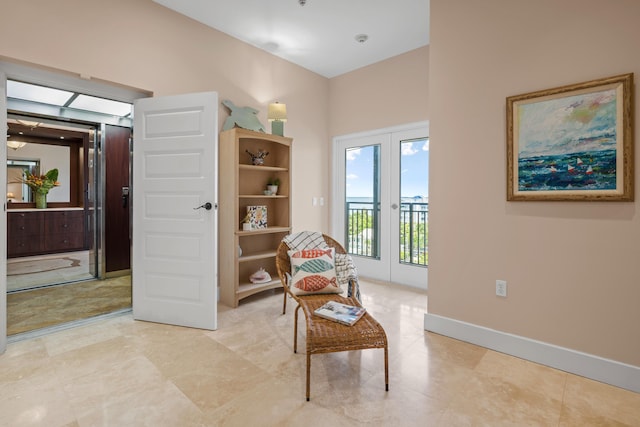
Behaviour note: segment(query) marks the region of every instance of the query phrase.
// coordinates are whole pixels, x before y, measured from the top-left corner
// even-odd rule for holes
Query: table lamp
[[[269,104],[268,111],[268,121],[271,122],[272,134],[275,135],[284,136],[283,132],[284,124],[287,120],[286,104],[282,104],[278,102]]]

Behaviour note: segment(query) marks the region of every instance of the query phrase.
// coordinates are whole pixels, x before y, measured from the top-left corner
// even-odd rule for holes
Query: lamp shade
[[[14,193],[10,192],[7,193],[7,198],[13,198],[15,197]]]
[[[279,121],[286,122],[287,120],[286,104],[282,104],[277,102],[269,104],[268,109],[268,122]]]

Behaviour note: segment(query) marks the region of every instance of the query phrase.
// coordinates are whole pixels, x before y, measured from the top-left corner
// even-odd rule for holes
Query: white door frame
[[[7,279],[6,271],[7,261],[7,238],[5,233],[5,237],[0,245],[0,354],[5,353],[7,342]],[[3,118],[0,128],[0,159],[6,159],[7,154],[7,139],[6,80],[6,75],[0,69],[0,118]],[[7,184],[6,180],[7,174],[7,165],[5,160],[0,168],[0,186],[3,190],[3,211],[0,217],[0,230],[7,230],[7,212],[6,214],[7,206]]]
[[[388,160],[381,162],[380,199],[380,204],[382,208],[380,212],[380,235],[381,243],[379,260],[363,257],[354,256],[354,262],[359,271],[360,275],[383,281],[394,281],[425,289],[427,288],[426,269],[415,282],[415,277],[404,280],[400,277],[392,277],[391,262],[398,262],[398,255],[392,256],[392,252],[397,251],[390,243],[392,237],[391,224],[397,224],[399,212],[390,209],[394,197],[399,200],[399,189],[392,189],[390,175],[395,172],[397,177],[399,160],[392,152],[392,134],[405,135],[412,135],[427,132],[424,136],[428,137],[429,121],[419,122],[333,137],[333,165],[332,184],[333,200],[330,229],[333,236],[342,242],[345,236],[344,211],[345,192],[344,183],[346,179],[343,153],[347,147],[380,144],[380,157]]]
[[[0,155],[6,160],[6,136],[7,116],[6,79],[13,79],[60,89],[74,91],[124,102],[133,103],[136,98],[149,96],[151,93],[116,86],[81,78],[0,60],[0,117],[3,123],[2,128]],[[7,259],[6,239],[1,243],[0,258],[0,355],[6,349],[7,337],[6,321],[7,313],[6,293],[7,289],[6,282],[6,265]],[[6,178],[7,172],[6,161],[2,161],[0,167],[0,183],[6,190]],[[0,217],[0,227],[6,231],[6,191],[4,191],[3,203],[3,211]]]

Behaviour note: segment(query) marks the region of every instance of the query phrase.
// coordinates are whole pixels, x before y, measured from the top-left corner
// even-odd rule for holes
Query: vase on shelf
[[[46,209],[47,207],[47,193],[44,193],[36,191],[35,194],[35,200],[36,208],[39,209]]]

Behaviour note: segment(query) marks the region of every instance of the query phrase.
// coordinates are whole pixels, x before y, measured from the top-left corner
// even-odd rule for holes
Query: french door
[[[361,276],[427,289],[428,239],[428,187],[429,149],[428,124],[424,122],[415,124],[372,132],[334,138],[334,201],[332,219],[332,233],[345,244],[345,248],[352,256]]]

